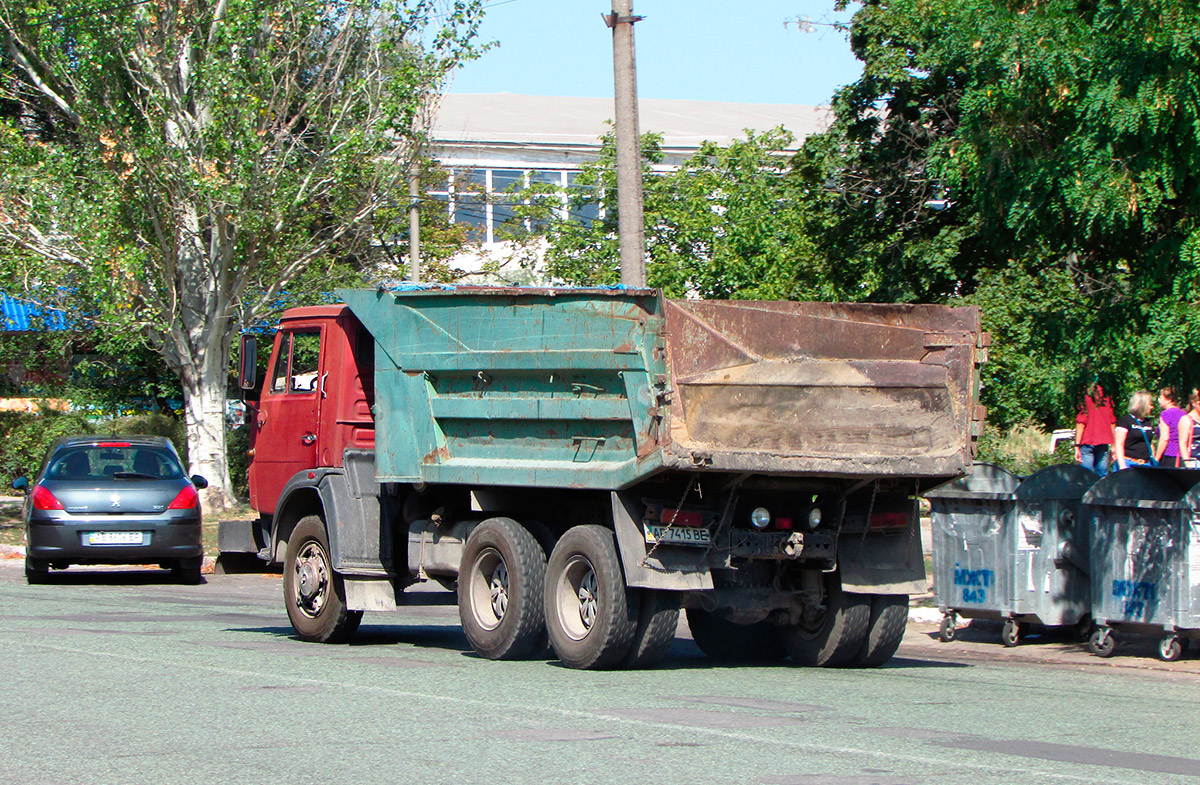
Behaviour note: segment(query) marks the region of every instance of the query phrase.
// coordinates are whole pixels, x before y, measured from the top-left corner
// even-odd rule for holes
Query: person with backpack
[[[1152,394],[1146,390],[1139,390],[1131,395],[1127,411],[1117,422],[1115,427],[1114,460],[1115,470],[1127,469],[1136,466],[1156,465],[1153,458],[1152,439],[1156,431],[1156,426],[1151,416],[1153,407]]]

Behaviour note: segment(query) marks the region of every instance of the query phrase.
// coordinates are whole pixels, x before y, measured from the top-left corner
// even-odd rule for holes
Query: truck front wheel
[[[557,543],[547,565],[545,596],[545,618],[551,646],[563,663],[574,668],[597,669],[621,666],[630,651],[639,622],[639,592],[627,588],[618,559],[613,531],[601,526],[584,525],[569,529]]]
[[[299,521],[289,538],[284,567],[284,584],[285,604],[290,621],[299,638],[306,641],[332,643],[346,642],[352,637],[362,619],[362,611],[349,611],[346,606],[344,585],[340,575],[333,571],[324,523],[319,516],[307,516]]]
[[[839,576],[832,572],[825,579],[825,607],[818,612],[806,613],[800,623],[780,627],[781,640],[786,651],[797,665],[835,667],[851,664],[865,640],[871,615],[870,595],[843,593]]]
[[[484,521],[473,530],[464,547],[457,586],[460,621],[472,648],[481,656],[495,660],[524,658],[545,645],[545,624],[543,614],[543,589],[547,559],[541,546],[531,532],[510,518],[493,518]]]

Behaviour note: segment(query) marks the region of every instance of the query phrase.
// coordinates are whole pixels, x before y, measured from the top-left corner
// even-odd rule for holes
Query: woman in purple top
[[[1160,467],[1170,468],[1184,466],[1180,449],[1181,429],[1187,429],[1184,441],[1184,447],[1190,447],[1192,421],[1179,406],[1179,396],[1172,388],[1163,388],[1160,392],[1159,404],[1162,409],[1159,422],[1159,437],[1155,450],[1155,457]]]

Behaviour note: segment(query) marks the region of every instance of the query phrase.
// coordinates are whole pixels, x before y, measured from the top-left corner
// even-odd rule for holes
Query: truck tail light
[[[43,486],[35,485],[32,495],[32,501],[34,509],[41,510],[64,510],[63,504],[47,489]]]
[[[874,513],[870,516],[869,525],[869,530],[892,530],[906,528],[909,524],[910,518],[908,512],[885,512],[881,513]]]
[[[691,511],[664,509],[660,514],[660,522],[664,524],[671,525],[689,527],[698,527],[703,526],[703,513],[696,511]]]
[[[194,487],[189,484],[183,488],[169,505],[168,509],[193,509],[197,507],[199,502],[198,494]]]

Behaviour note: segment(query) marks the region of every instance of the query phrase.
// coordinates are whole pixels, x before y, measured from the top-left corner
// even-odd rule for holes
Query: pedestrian
[[[1200,468],[1200,428],[1200,389],[1192,388],[1189,398],[1189,407],[1186,413],[1193,426],[1187,434],[1180,434],[1188,437],[1187,449],[1181,449],[1181,453],[1185,459],[1185,465],[1189,468]]]
[[[1084,402],[1077,413],[1075,432],[1075,460],[1085,468],[1103,476],[1107,473],[1109,458],[1109,449],[1115,440],[1115,428],[1116,420],[1111,401],[1098,382],[1094,382],[1084,397]]]
[[[1179,393],[1172,388],[1165,387],[1160,390],[1159,404],[1162,409],[1158,426],[1159,437],[1155,450],[1155,458],[1160,467],[1175,468],[1183,466],[1183,458],[1181,454],[1181,446],[1190,448],[1192,422],[1183,409],[1179,407],[1180,399]],[[1181,430],[1186,430],[1186,436],[1181,438]]]
[[[1114,464],[1117,470],[1130,468],[1135,465],[1153,465],[1151,438],[1156,429],[1151,416],[1153,404],[1152,394],[1146,390],[1139,390],[1130,396],[1127,413],[1118,420],[1115,427]]]

